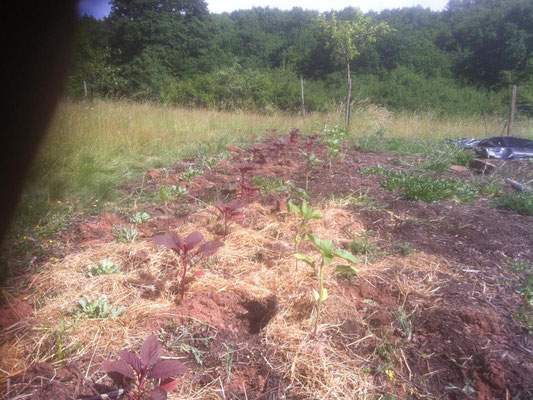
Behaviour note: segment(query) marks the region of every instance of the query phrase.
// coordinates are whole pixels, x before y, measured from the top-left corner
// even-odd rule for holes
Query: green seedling
[[[288,210],[298,214],[300,218],[300,222],[297,233],[294,240],[294,251],[298,253],[299,243],[308,227],[311,220],[321,218],[319,211],[309,206],[306,199],[304,198],[301,203],[301,205],[297,205],[296,203],[291,200],[288,201]]]
[[[333,241],[320,239],[309,233],[306,236],[321,255],[320,261],[317,263],[310,257],[304,254],[298,253],[294,254],[295,257],[310,266],[318,277],[318,290],[312,289],[316,303],[316,315],[314,329],[314,334],[317,335],[318,324],[320,319],[321,305],[328,297],[328,292],[323,283],[324,267],[332,263],[336,257],[345,260],[352,264],[358,264],[359,260],[351,253],[343,249],[334,249]],[[338,265],[335,270],[342,275],[357,275],[357,270],[351,265]]]
[[[204,174],[203,170],[192,168],[194,167],[190,166],[189,167],[187,171],[180,174],[180,177],[183,181],[188,182],[192,181],[196,176],[202,175]]]
[[[122,314],[125,310],[125,307],[121,306],[119,307],[115,307],[109,303],[106,295],[101,295],[99,299],[95,301],[93,301],[84,297],[79,300],[76,307],[76,312],[84,314],[90,318],[98,318],[102,319],[111,318],[116,318]]]
[[[91,277],[102,275],[109,275],[114,274],[120,272],[120,266],[106,259],[104,259],[97,264],[93,264],[89,265],[88,270],[88,275]]]
[[[314,168],[316,164],[321,163],[324,161],[320,159],[313,153],[308,153],[300,149],[300,153],[304,156],[308,165],[312,168]]]
[[[141,224],[147,221],[150,217],[150,216],[148,213],[144,212],[137,212],[130,218],[130,222],[137,225],[137,224]]]
[[[123,225],[113,227],[113,235],[116,241],[120,243],[130,243],[134,242],[137,237],[138,233],[134,226],[134,225],[129,226]]]

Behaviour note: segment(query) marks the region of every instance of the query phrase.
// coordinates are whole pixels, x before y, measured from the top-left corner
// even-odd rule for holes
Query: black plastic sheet
[[[455,143],[461,147],[467,149],[473,149],[476,154],[481,158],[506,159],[526,159],[533,158],[533,141],[527,139],[515,137],[507,137],[499,136],[481,140],[465,138],[459,139]]]

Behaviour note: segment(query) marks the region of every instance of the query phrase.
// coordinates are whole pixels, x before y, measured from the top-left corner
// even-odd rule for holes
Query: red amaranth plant
[[[251,158],[251,162],[256,163],[264,164],[267,161],[266,156],[267,156],[265,148],[260,146],[255,145],[247,148],[246,150],[251,153],[252,157]]]
[[[288,139],[289,144],[294,145],[298,144],[301,134],[300,130],[297,128],[293,128],[289,133],[289,141]]]
[[[205,242],[195,251],[193,251],[195,247],[203,241],[203,235],[199,232],[192,232],[184,239],[179,235],[174,232],[170,232],[165,234],[156,236],[153,238],[153,242],[166,247],[174,251],[179,256],[181,264],[183,270],[180,285],[181,300],[183,300],[185,292],[185,281],[187,272],[204,257],[208,257],[216,253],[223,243],[219,241],[211,241]]]
[[[227,204],[222,202],[218,202],[213,205],[219,213],[217,216],[219,219],[223,219],[224,229],[224,236],[227,236],[229,227],[233,222],[240,221],[244,219],[244,215],[238,210],[244,206],[241,202],[233,201]]]
[[[186,370],[186,366],[176,360],[160,360],[159,357],[161,348],[156,336],[152,335],[143,342],[139,358],[134,352],[128,351],[124,349],[119,352],[120,360],[114,361],[104,360],[102,364],[102,368],[113,381],[123,389],[114,393],[117,397],[123,394],[132,400],[165,400],[168,393],[175,389],[179,383],[176,377],[184,374]]]
[[[242,195],[250,195],[255,191],[259,191],[260,187],[255,185],[251,185],[250,181],[247,181],[246,176],[248,173],[256,169],[256,164],[249,162],[239,163],[234,165],[236,169],[240,172],[241,176],[239,182],[239,189],[240,187],[239,194]]]

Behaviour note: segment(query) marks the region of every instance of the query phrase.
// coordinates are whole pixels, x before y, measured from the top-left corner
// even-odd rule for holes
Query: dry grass
[[[312,288],[316,287],[316,278],[308,267],[295,265],[291,246],[299,221],[293,216],[280,213],[274,214],[259,204],[253,204],[244,210],[247,216],[243,225],[233,226],[224,246],[213,259],[203,266],[209,272],[192,283],[186,295],[191,297],[214,291],[237,292],[248,298],[264,298],[273,294],[279,299],[279,311],[263,331],[263,343],[283,362],[272,366],[279,374],[292,381],[291,393],[308,398],[332,399],[365,398],[379,390],[379,383],[368,369],[370,360],[340,349],[337,338],[344,334],[340,328],[348,316],[358,319],[358,313],[342,293],[330,265],[325,276],[325,285],[331,293],[323,312],[318,337],[313,336]],[[0,352],[2,380],[21,372],[32,363],[44,361],[59,365],[68,360],[89,359],[89,377],[97,379],[103,376],[96,363],[103,357],[114,357],[122,347],[136,348],[149,333],[150,321],[176,317],[172,306],[178,299],[168,283],[156,299],[143,298],[136,281],[140,271],[152,275],[156,281],[165,282],[169,266],[174,264],[173,254],[146,242],[126,244],[109,243],[88,247],[46,267],[41,273],[35,276],[27,292],[36,306],[34,314],[2,333]],[[361,268],[359,279],[387,281],[391,287],[397,287],[405,302],[406,296],[435,297],[439,283],[435,273],[445,265],[441,259],[421,253],[406,257],[389,257]],[[357,216],[343,209],[324,206],[320,209],[323,219],[312,222],[312,229],[317,236],[332,239],[340,246],[359,234],[363,227]],[[80,296],[95,298],[103,293],[107,294],[111,303],[127,306],[125,313],[115,320],[76,318],[72,312]],[[203,387],[186,380],[171,398],[190,399],[216,399],[223,381]],[[119,274],[91,278],[86,273],[88,264],[104,258],[120,263],[123,267]],[[209,228],[210,215],[204,210],[190,216],[181,233],[199,230],[207,238],[212,238]],[[353,350],[366,340],[381,340],[361,318],[360,323],[366,326],[365,337],[353,339]],[[273,266],[268,267],[257,259],[257,251],[274,261]],[[403,271],[417,272],[418,280],[402,277]],[[66,359],[58,359],[58,343],[60,339]],[[313,255],[312,248],[302,243],[303,250]],[[391,279],[390,269],[396,270],[397,282]],[[397,370],[400,375],[404,368],[400,363]]]

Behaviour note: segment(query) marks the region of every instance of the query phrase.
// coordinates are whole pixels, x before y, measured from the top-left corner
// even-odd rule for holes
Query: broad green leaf
[[[305,216],[308,212],[308,207],[306,199],[304,199],[302,200],[301,209],[301,213]]]
[[[296,258],[303,261],[313,268],[315,267],[315,263],[314,262],[311,258],[304,254],[300,253],[295,253],[294,256]]]
[[[320,303],[324,302],[328,297],[328,292],[326,288],[323,288],[322,291],[322,295],[320,296],[319,292],[314,289],[313,290],[314,297],[316,301],[320,301]]]
[[[337,265],[335,269],[338,274],[348,276],[354,276],[358,274],[358,271],[353,266],[349,265]]]
[[[301,212],[300,207],[295,204],[292,200],[289,200],[287,204],[288,205],[288,209],[290,212],[294,212],[299,213]]]
[[[351,262],[355,264],[359,263],[359,260],[350,252],[346,250],[342,249],[335,249],[333,252],[334,255],[347,261]]]

